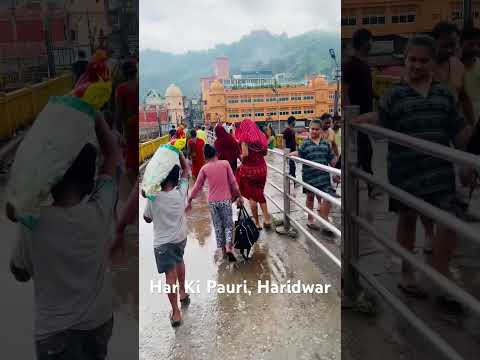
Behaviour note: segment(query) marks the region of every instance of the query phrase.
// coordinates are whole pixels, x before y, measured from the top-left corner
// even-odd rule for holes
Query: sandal
[[[190,303],[190,298],[189,294],[185,294],[187,295],[182,299],[180,299],[181,306],[184,307],[188,306]]]
[[[330,237],[334,237],[336,235],[333,233],[334,232],[330,230],[325,228],[326,229],[322,229],[322,231],[321,231],[323,235]]]
[[[169,319],[170,319],[171,326],[175,328],[180,326],[182,323],[182,319],[178,320],[173,320],[173,312],[171,312],[170,315]]]
[[[413,298],[424,299],[428,297],[428,294],[423,290],[416,285],[411,284],[409,285],[397,284],[398,287],[405,295]]]
[[[313,223],[307,223],[307,227],[311,229],[312,230],[314,230],[319,231],[320,229],[320,228],[317,224]]]
[[[226,253],[226,256],[229,262],[236,262],[237,260],[233,253],[230,251]]]
[[[448,314],[457,315],[461,315],[465,313],[465,310],[463,305],[455,299],[449,296],[441,295],[437,297],[437,303],[441,306],[445,308]]]

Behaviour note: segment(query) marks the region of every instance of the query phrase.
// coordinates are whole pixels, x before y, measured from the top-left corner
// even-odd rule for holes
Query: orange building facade
[[[436,23],[442,20],[453,22],[462,27],[463,23],[463,1],[412,0],[397,0],[389,1],[367,0],[342,0],[341,31],[341,35],[342,39],[350,39],[357,28],[366,28],[370,30],[374,36],[383,36],[395,34],[407,36],[414,33],[426,33],[431,32]],[[480,25],[480,0],[472,0],[472,14],[475,27]]]
[[[225,89],[220,81],[214,80],[208,88],[203,88],[202,95],[204,102],[204,114],[206,123],[226,122],[231,123],[240,122],[245,118],[249,118],[257,122],[266,122],[285,121],[290,116],[294,116],[298,119],[312,119],[320,117],[324,113],[334,113],[336,84],[327,82],[323,77],[317,76],[304,85],[292,85],[273,88],[251,88]]]

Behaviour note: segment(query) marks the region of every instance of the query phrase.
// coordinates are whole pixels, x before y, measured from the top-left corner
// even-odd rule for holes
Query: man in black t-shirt
[[[360,108],[360,114],[371,112],[373,109],[373,91],[371,69],[367,62],[367,58],[371,47],[372,34],[366,29],[359,29],[353,34],[352,43],[353,41],[354,54],[342,64],[342,71],[343,83],[342,88],[343,92],[342,101],[344,105],[358,105]],[[358,132],[358,163],[360,168],[367,173],[373,174],[372,167],[372,154],[373,156],[372,146],[368,135]],[[372,192],[373,188],[369,184],[368,189],[369,197],[372,197]]]
[[[296,151],[296,137],[294,127],[295,129],[295,122],[296,120],[294,116],[290,116],[287,121],[288,126],[283,133],[283,142],[284,148],[290,149],[290,153]],[[295,161],[289,159],[289,175],[296,178],[296,166]],[[295,182],[294,186],[298,185]]]

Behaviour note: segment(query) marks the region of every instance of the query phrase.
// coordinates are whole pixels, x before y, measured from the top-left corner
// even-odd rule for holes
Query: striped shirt
[[[442,145],[449,146],[455,137],[464,126],[464,119],[457,110],[454,96],[446,87],[438,82],[433,82],[427,96],[423,97],[406,82],[402,81],[393,86],[380,100],[379,109],[379,121],[381,125],[388,129]],[[455,178],[453,166],[450,162],[415,151],[393,143],[389,143],[388,150],[388,176],[391,184],[416,196],[423,196],[440,192],[455,192]]]
[[[330,166],[335,157],[330,144],[327,140],[321,139],[319,143],[317,144],[310,139],[306,139],[300,147],[298,152],[300,157],[306,160],[312,161],[324,165]],[[329,173],[304,164],[302,167],[302,178],[304,182],[319,189],[324,189],[331,186],[331,181]]]

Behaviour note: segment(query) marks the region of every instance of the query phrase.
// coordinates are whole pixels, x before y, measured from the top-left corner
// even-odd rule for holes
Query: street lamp
[[[272,88],[272,92],[275,94],[276,100],[277,110],[276,108],[277,113],[278,131],[279,134],[280,132],[280,120],[279,107],[278,92],[276,88]]]
[[[335,73],[336,87],[334,105],[334,116],[336,120],[338,117],[338,109],[339,97],[340,77],[340,71],[336,57],[336,55],[334,49],[329,49],[330,56],[334,62],[335,64]]]

